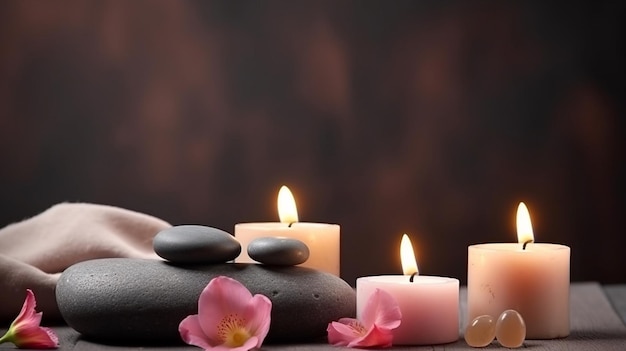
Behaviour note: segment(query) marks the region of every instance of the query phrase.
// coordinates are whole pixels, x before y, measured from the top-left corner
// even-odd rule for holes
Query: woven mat
[[[608,300],[602,287],[596,283],[572,283],[571,288],[571,334],[568,338],[553,340],[526,340],[523,347],[539,351],[542,350],[592,350],[626,350],[626,327]],[[97,344],[81,339],[80,334],[68,327],[63,326],[54,328],[59,335],[61,346],[58,350],[95,351],[182,351],[199,350],[199,348],[184,346],[116,346]],[[265,345],[261,350],[270,351],[322,351],[346,349],[333,347],[325,343],[313,344]],[[481,350],[467,346],[462,337],[456,343],[433,346],[395,347],[390,350]],[[460,329],[464,330],[466,311],[465,305],[466,297],[466,289],[461,289],[461,318],[464,323]],[[485,349],[494,349],[507,350],[495,342]],[[2,344],[0,350],[15,350],[11,344]],[[4,333],[5,329],[1,329],[0,333]],[[621,299],[626,300],[626,295]]]

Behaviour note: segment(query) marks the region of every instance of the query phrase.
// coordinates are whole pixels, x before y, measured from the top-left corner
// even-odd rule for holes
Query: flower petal
[[[202,292],[199,298],[198,307],[199,323],[206,336],[211,340],[216,341],[216,344],[221,344],[217,327],[226,316],[233,315],[238,315],[243,318],[249,300],[252,298],[252,294],[239,282],[231,278],[223,276],[212,279]]]
[[[337,346],[360,347],[388,347],[392,346],[393,336],[391,330],[397,328],[401,322],[401,314],[399,306],[396,299],[384,290],[376,289],[373,294],[369,297],[364,309],[361,321],[351,318],[343,318],[336,322],[329,323],[327,330],[329,343]]]
[[[23,329],[18,333],[16,331],[13,343],[20,348],[28,348],[39,349],[58,348],[58,338],[54,332],[50,328],[38,327]]]
[[[26,297],[21,310],[17,317],[10,326],[13,327],[18,327],[25,324],[32,325],[39,325],[41,320],[41,313],[35,313],[36,301],[34,294],[31,289],[27,289],[26,293]]]
[[[242,346],[236,347],[230,347],[223,344],[222,345],[218,345],[210,349],[212,351],[247,351],[257,347],[255,346],[258,342],[258,337],[257,339],[255,336],[251,336]]]
[[[53,330],[49,328],[45,328],[40,326],[42,316],[41,312],[37,313],[35,310],[36,304],[36,300],[32,290],[27,289],[24,303],[20,312],[15,320],[11,324],[6,334],[0,338],[0,342],[9,341],[13,343],[19,348],[35,348],[39,349],[52,348],[57,348],[59,344],[57,336]]]
[[[380,328],[376,325],[374,325],[368,330],[367,334],[352,341],[346,346],[351,347],[378,347],[382,348],[391,347],[392,345],[393,336],[390,330],[384,328]]]
[[[260,347],[268,333],[270,326],[272,301],[262,295],[253,296],[242,284],[231,278],[221,276],[211,280],[200,295],[198,303],[198,315],[193,315],[186,318],[179,324],[179,332],[183,340],[189,344],[202,347],[206,350],[217,350],[244,351]]]
[[[260,348],[269,331],[271,320],[271,315],[272,303],[266,296],[258,294],[252,297],[249,301],[243,316],[246,323],[246,328],[249,330],[250,334],[256,337],[258,343],[255,347]]]
[[[348,318],[343,318],[336,322],[330,322],[327,328],[328,340],[329,343],[336,346],[348,346],[352,342],[356,340],[361,338],[364,334],[364,327],[356,319]]]
[[[361,321],[365,327],[370,328],[375,325],[379,328],[391,330],[396,328],[400,325],[402,316],[397,300],[387,292],[377,288],[371,296],[368,299],[364,308]]]
[[[202,329],[200,325],[198,315],[191,315],[182,320],[179,326],[179,332],[184,342],[188,344],[200,347],[204,349],[208,349],[212,347],[207,341],[207,338]]]

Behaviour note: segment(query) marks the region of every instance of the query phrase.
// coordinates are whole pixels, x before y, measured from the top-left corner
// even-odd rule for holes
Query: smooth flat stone
[[[171,262],[180,263],[195,263],[199,264],[222,263],[233,260],[241,253],[241,245],[233,236],[226,232],[219,229],[206,226],[196,225],[181,225],[165,229],[156,234],[153,240],[153,247],[155,252],[161,257]]]
[[[267,341],[293,341],[304,342],[325,338],[328,323],[343,317],[354,317],[356,313],[356,299],[354,290],[343,280],[331,274],[307,268],[294,266],[267,266],[258,264],[228,263],[209,265],[177,265],[157,260],[111,258],[86,261],[71,266],[62,273],[56,288],[56,297],[60,312],[67,324],[85,336],[103,343],[138,342],[148,343],[181,342],[177,326],[186,316],[197,313],[198,296],[212,278],[222,275],[237,279],[254,294],[263,294],[272,301],[272,319]]]
[[[523,345],[523,343],[526,337],[526,326],[523,317],[515,310],[510,309],[504,311],[497,319],[495,327],[495,337],[502,346],[509,348],[517,348]]]
[[[466,328],[464,335],[464,339],[469,346],[478,348],[487,346],[492,343],[495,337],[495,330],[496,322],[493,316],[487,315],[482,315],[473,319]]]
[[[254,240],[249,243],[247,250],[249,257],[258,262],[268,265],[274,265],[291,266],[303,263],[309,258],[309,249],[305,243],[299,240],[291,238],[271,237],[262,237]]]

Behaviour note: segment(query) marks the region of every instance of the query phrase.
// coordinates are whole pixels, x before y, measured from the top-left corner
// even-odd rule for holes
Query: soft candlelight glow
[[[551,339],[569,336],[569,316],[570,250],[568,246],[546,243],[535,243],[530,216],[526,206],[523,202],[518,205],[516,219],[518,243],[489,243],[472,245],[468,247],[467,303],[469,320],[482,315],[499,316],[505,311],[513,309],[523,316],[526,327],[526,339]],[[509,344],[500,343],[510,348]]]
[[[408,275],[419,274],[414,252],[411,242],[406,233],[402,235],[400,250],[401,262],[404,275]]]
[[[532,226],[530,216],[526,205],[521,201],[518,207],[516,222],[517,226],[517,230],[518,242],[523,244],[530,242],[534,242],[534,238]]]
[[[283,185],[279,190],[277,202],[280,221],[282,223],[287,223],[291,224],[297,222],[298,222],[298,217],[296,205],[295,200],[291,192],[288,187]]]

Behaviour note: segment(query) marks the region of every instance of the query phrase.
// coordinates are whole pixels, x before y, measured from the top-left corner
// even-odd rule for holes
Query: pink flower
[[[393,335],[391,331],[400,325],[402,316],[397,300],[384,290],[376,289],[367,301],[363,312],[361,321],[351,318],[343,318],[336,322],[329,323],[327,330],[329,343],[336,346],[361,347],[388,347],[392,346]]]
[[[198,303],[198,314],[186,317],[179,325],[179,332],[183,340],[188,344],[193,345],[209,350],[220,351],[224,350],[237,351],[245,351],[255,348],[259,348],[267,335],[270,326],[271,302],[267,297],[259,294],[253,296],[240,282],[227,277],[221,276],[211,280],[200,295]]]
[[[30,289],[27,289],[27,293],[25,301],[19,314],[13,322],[4,336],[0,337],[0,344],[6,342],[12,342],[19,348],[45,349],[58,348],[58,337],[50,328],[40,327],[42,312],[35,313],[36,301],[34,294]]]

